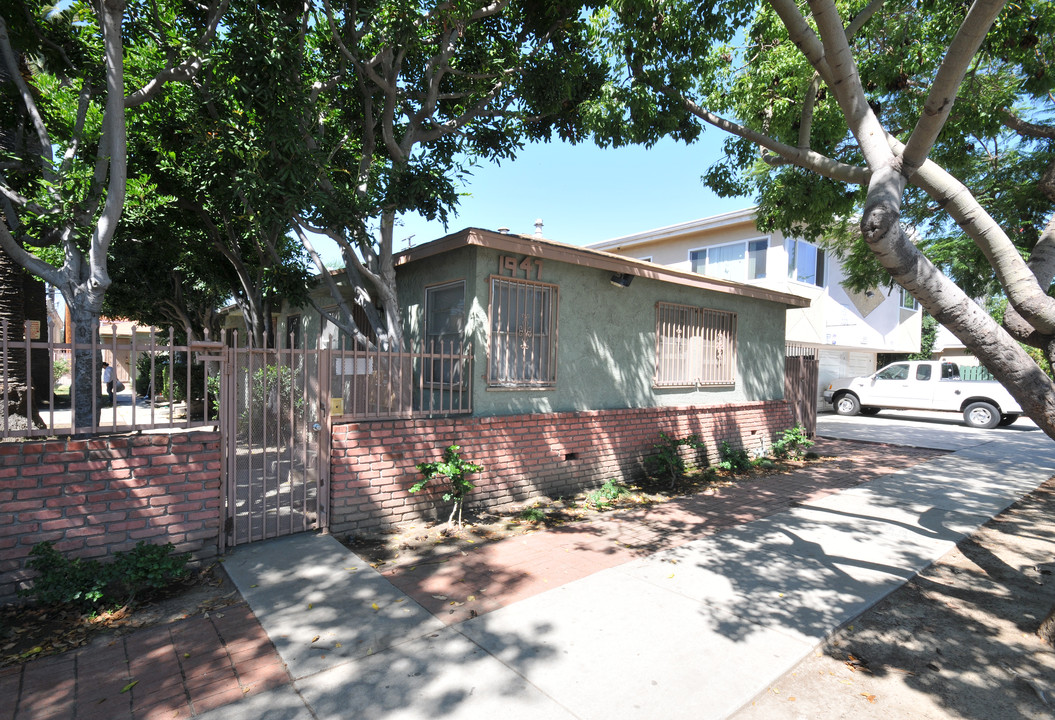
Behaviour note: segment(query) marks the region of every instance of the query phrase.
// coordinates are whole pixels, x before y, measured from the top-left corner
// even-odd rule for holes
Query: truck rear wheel
[[[860,412],[861,407],[857,397],[849,393],[845,393],[836,397],[834,401],[834,408],[837,414],[847,416],[855,416]]]
[[[989,429],[997,426],[1001,419],[1001,415],[997,408],[988,402],[979,402],[970,403],[964,410],[963,415],[966,424],[971,427]]]

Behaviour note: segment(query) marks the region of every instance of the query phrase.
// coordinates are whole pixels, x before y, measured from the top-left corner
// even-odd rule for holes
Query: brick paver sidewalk
[[[122,636],[103,646],[95,645],[0,670],[0,720],[43,720],[54,717],[75,720],[181,720],[291,681],[271,641],[245,603],[166,625],[159,625]]]
[[[413,560],[382,569],[383,576],[447,624],[457,623],[647,554],[683,545],[697,538],[785,510],[792,505],[843,490],[948,453],[937,451],[869,443],[820,439],[814,450],[835,460],[813,464],[794,472],[742,480],[713,492],[684,497],[646,508],[617,511],[592,521],[581,522],[484,545],[464,547],[426,560]]]

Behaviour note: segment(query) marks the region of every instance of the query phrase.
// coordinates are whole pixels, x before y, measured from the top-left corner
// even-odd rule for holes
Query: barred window
[[[557,287],[549,284],[496,277],[491,277],[490,316],[490,348],[488,385],[504,387],[550,387],[556,383],[556,343]]]
[[[660,387],[731,385],[735,383],[736,361],[736,333],[737,319],[735,313],[668,303],[656,303],[657,327],[657,349],[654,385]]]

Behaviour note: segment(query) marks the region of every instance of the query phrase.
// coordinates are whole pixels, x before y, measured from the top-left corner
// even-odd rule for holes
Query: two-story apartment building
[[[878,353],[919,352],[922,315],[914,299],[899,288],[879,288],[859,293],[850,292],[841,284],[845,276],[839,259],[812,243],[776,232],[760,233],[755,223],[755,207],[620,237],[590,247],[712,277],[742,282],[809,298],[809,307],[787,310],[786,345],[814,349],[819,358],[819,381],[822,388],[833,378],[868,374],[876,369]]]

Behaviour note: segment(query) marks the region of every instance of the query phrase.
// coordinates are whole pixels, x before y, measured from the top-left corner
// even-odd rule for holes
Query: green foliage
[[[517,515],[518,519],[528,522],[535,523],[543,522],[546,517],[545,511],[540,508],[534,507],[524,509]]]
[[[136,357],[136,374],[134,382],[135,393],[140,396],[150,396],[158,394],[164,386],[164,367],[167,363],[167,356],[162,353],[151,354],[143,353]]]
[[[583,113],[602,145],[653,144],[664,136],[692,143],[706,127],[729,131],[722,159],[704,175],[704,182],[721,197],[753,196],[758,204],[758,228],[820,243],[843,259],[844,286],[857,292],[891,286],[891,277],[863,239],[859,224],[870,180],[861,143],[848,129],[851,111],[839,106],[840,87],[829,87],[823,63],[816,69],[806,56],[823,59],[819,35],[838,25],[846,28],[847,53],[838,63],[844,68],[853,63],[863,102],[853,113],[871,111],[889,137],[906,143],[923,115],[931,87],[947,57],[954,68],[965,46],[955,42],[966,18],[970,4],[907,0],[880,3],[814,2],[783,6],[775,3],[620,0],[593,13],[594,44],[611,65],[601,97]],[[1009,261],[996,273],[992,263],[1004,247],[1029,259],[1038,248],[1052,213],[1051,169],[1055,156],[1052,119],[1055,46],[1055,3],[1027,0],[1007,7],[990,27],[963,27],[984,37],[955,93],[955,102],[926,157],[957,181],[955,191],[909,173],[896,218],[914,233],[912,243],[970,298],[1002,293],[1020,275]],[[906,256],[897,261],[906,276],[910,265],[928,276],[923,264]],[[1028,342],[1042,348],[1051,344],[1051,333],[1036,333]],[[949,201],[949,192],[974,198],[979,206]],[[1040,293],[1048,293],[1050,282],[1043,278]],[[1042,353],[1032,353],[1043,367]]]
[[[816,444],[807,436],[805,428],[800,424],[782,431],[779,437],[772,443],[771,452],[777,459],[800,458],[810,448]]]
[[[630,489],[625,485],[613,479],[609,479],[597,490],[588,493],[587,498],[588,503],[600,509],[606,508],[615,500],[622,496],[630,493]]]
[[[653,444],[653,452],[645,458],[645,468],[651,477],[668,479],[672,488],[683,477],[688,469],[681,448],[687,448],[699,452],[705,449],[705,444],[696,434],[683,438],[673,438],[663,432],[659,433],[659,442]]]
[[[108,301],[125,315],[153,324],[190,324],[197,333],[217,330],[215,308],[232,302],[240,308],[256,347],[267,342],[271,314],[285,299],[295,305],[305,301],[310,277],[306,257],[298,241],[289,235],[299,204],[312,202],[302,185],[314,170],[314,155],[297,124],[312,115],[307,97],[313,72],[319,72],[318,58],[309,56],[310,46],[294,28],[302,27],[302,7],[280,3],[231,4],[195,84],[175,86],[129,118],[129,166],[149,180],[160,203],[156,211],[125,219],[114,244],[114,286]]]
[[[213,417],[219,417],[220,409],[220,402],[221,380],[219,374],[212,374],[205,378],[206,389],[208,396]]]
[[[291,408],[294,424],[304,421],[306,407],[303,393],[299,391],[297,380],[298,374],[294,368],[287,365],[266,365],[255,370],[250,377],[250,396],[239,415],[237,423],[237,431],[241,437],[251,436],[254,441],[269,444],[288,441],[293,430],[291,423],[263,422],[261,413],[264,408],[275,410],[281,408],[284,415],[289,413]]]
[[[924,310],[921,320],[921,346],[920,351],[909,356],[908,360],[930,360],[933,354],[933,350],[939,326],[937,320]]]
[[[24,596],[31,596],[44,605],[62,605],[69,604],[84,608],[96,607],[101,603],[108,581],[101,570],[102,566],[98,561],[75,558],[68,559],[56,550],[50,542],[41,542],[32,547],[27,566],[39,574],[31,588],[19,592]]]
[[[188,394],[187,379],[188,372],[186,352],[176,352],[171,355],[167,352],[160,352],[152,355],[148,353],[138,354],[136,360],[136,374],[134,385],[136,393],[141,396],[159,395],[166,399],[171,395],[175,402],[182,402],[188,399],[197,400],[203,398],[205,385],[204,367],[200,365],[192,365],[190,375],[190,390]]]
[[[720,462],[716,465],[721,469],[735,473],[745,472],[751,468],[751,459],[749,454],[744,448],[736,448],[730,445],[727,441],[723,440],[720,444],[719,451]]]
[[[189,554],[173,555],[173,544],[154,545],[141,540],[131,551],[116,553],[113,562],[103,563],[93,559],[68,558],[59,553],[50,542],[37,543],[31,550],[27,566],[38,573],[31,588],[19,592],[24,596],[33,598],[44,605],[71,605],[83,610],[109,609],[131,603],[138,597],[150,591],[160,590],[186,577]]]
[[[468,480],[467,475],[480,473],[484,468],[462,458],[459,453],[460,449],[459,445],[451,445],[445,450],[443,460],[415,465],[424,478],[410,487],[409,492],[414,493],[422,491],[435,478],[445,478],[448,482],[448,486],[442,497],[446,501],[454,503],[451,515],[448,519],[448,525],[452,524],[456,512],[458,517],[457,526],[461,526],[462,509],[466,496],[476,487]]]
[[[57,379],[69,375],[71,368],[71,364],[68,360],[60,358],[53,362],[53,378]]]

